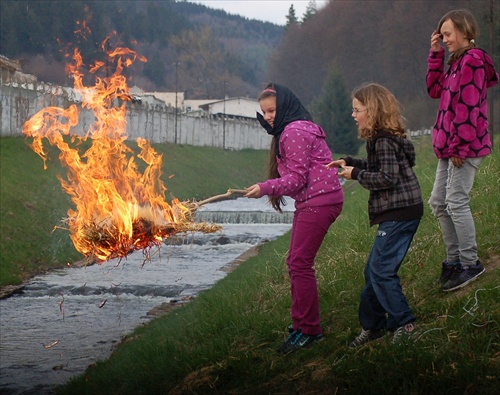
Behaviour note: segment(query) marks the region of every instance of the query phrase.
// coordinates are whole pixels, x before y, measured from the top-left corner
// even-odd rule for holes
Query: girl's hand
[[[354,167],[350,166],[344,166],[340,172],[339,171],[338,176],[343,177],[348,180],[350,180],[352,179],[351,174]]]
[[[455,167],[461,168],[463,164],[465,161],[465,159],[458,157],[452,157],[450,158],[452,162]]]
[[[327,169],[331,169],[333,167],[343,167],[347,164],[346,163],[344,159],[338,159],[340,160],[335,160],[327,164],[326,167]]]
[[[431,35],[431,50],[435,52],[438,52],[441,48],[439,41],[441,39],[442,35],[436,31],[434,30],[432,34]]]
[[[255,184],[245,189],[246,191],[246,195],[245,193],[244,197],[251,198],[259,198],[262,196],[260,195],[261,191],[260,186],[257,184]]]

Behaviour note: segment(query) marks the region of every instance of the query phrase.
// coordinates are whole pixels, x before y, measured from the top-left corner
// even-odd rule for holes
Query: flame
[[[80,110],[75,104],[65,109],[58,107],[46,107],[31,117],[23,126],[23,134],[33,138],[31,148],[44,160],[44,169],[47,169],[47,153],[44,149],[43,138],[60,150],[59,160],[67,170],[67,178],[59,177],[63,190],[70,195],[75,208],[68,211],[67,221],[71,238],[76,249],[86,257],[101,263],[113,258],[126,256],[132,251],[161,245],[163,239],[173,234],[190,230],[209,232],[219,230],[217,226],[212,227],[191,222],[192,207],[188,207],[175,198],[170,206],[165,199],[166,188],[161,180],[162,155],[155,152],[149,141],[141,138],[136,140],[141,152],[136,156],[147,164],[144,173],[139,172],[133,150],[126,145],[126,101],[130,100],[129,91],[123,72],[124,67],[129,67],[136,59],[145,62],[145,58],[126,48],[118,48],[107,52],[108,62],[96,62],[89,70],[94,73],[111,63],[116,67],[112,76],[104,78],[96,77],[94,87],[84,87],[82,70],[83,62],[80,52],[76,49],[72,56],[74,63],[68,64],[67,70],[74,77],[74,89],[82,95],[82,107],[91,110],[97,119],[83,138],[71,133],[72,128],[78,125]],[[92,139],[90,147],[81,155],[79,149],[88,138]]]

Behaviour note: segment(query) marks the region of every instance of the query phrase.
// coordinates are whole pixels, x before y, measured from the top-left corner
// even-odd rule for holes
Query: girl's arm
[[[431,98],[440,98],[443,87],[442,82],[444,78],[444,61],[445,51],[442,47],[437,52],[431,49],[427,60],[428,62],[428,66],[426,79],[427,89],[428,93]]]
[[[277,196],[288,196],[292,193],[301,190],[306,185],[311,159],[311,150],[314,142],[315,136],[298,128],[291,127],[282,134],[280,141],[280,151],[285,158],[284,162],[286,168],[280,178],[270,179],[263,183],[259,183],[262,195]]]
[[[355,167],[361,169],[367,169],[368,164],[367,159],[363,158],[357,158],[350,157],[346,158],[346,165]]]
[[[358,173],[353,172],[353,178],[358,180],[359,183],[365,188],[372,191],[390,189],[398,182],[399,172],[399,163],[396,155],[397,143],[388,138],[379,138],[376,142],[375,150],[377,159],[380,167],[377,171],[373,171],[365,170]]]

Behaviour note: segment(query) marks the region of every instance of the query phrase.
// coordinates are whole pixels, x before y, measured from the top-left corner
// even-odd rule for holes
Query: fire
[[[133,150],[126,145],[126,101],[130,100],[129,91],[123,69],[137,60],[145,62],[145,58],[126,48],[118,48],[107,52],[109,64],[115,65],[115,72],[109,77],[96,77],[94,87],[84,87],[82,70],[83,62],[80,52],[76,49],[72,56],[73,62],[66,67],[74,79],[74,89],[82,95],[82,108],[92,110],[96,119],[95,124],[89,128],[84,138],[71,133],[72,129],[78,125],[80,109],[74,104],[65,109],[58,107],[47,107],[32,116],[23,126],[23,134],[33,138],[31,148],[44,160],[44,169],[47,169],[47,153],[44,149],[44,138],[59,150],[61,163],[67,168],[67,178],[59,177],[63,190],[70,195],[75,208],[68,211],[67,223],[75,248],[86,257],[101,263],[113,258],[124,257],[133,251],[161,245],[163,239],[175,234],[190,231],[216,232],[220,226],[194,223],[191,218],[196,204],[183,203],[174,198],[170,206],[165,199],[166,188],[161,180],[162,155],[157,154],[148,141],[141,138],[136,140],[141,152],[136,156],[147,164],[145,171],[140,173]],[[96,63],[89,70],[95,74],[105,66],[104,62]],[[90,137],[91,147],[81,154],[79,150]]]

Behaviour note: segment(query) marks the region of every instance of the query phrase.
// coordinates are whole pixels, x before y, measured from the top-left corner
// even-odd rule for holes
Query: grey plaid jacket
[[[384,131],[379,131],[376,136],[366,142],[367,159],[360,159],[349,157],[344,158],[346,165],[354,167],[351,176],[370,192],[368,204],[368,210],[371,226],[385,221],[402,221],[420,219],[423,214],[423,198],[418,180],[412,168],[415,166],[415,150],[411,141]]]

